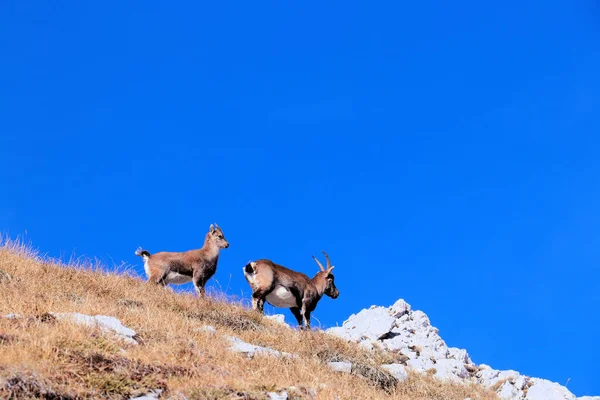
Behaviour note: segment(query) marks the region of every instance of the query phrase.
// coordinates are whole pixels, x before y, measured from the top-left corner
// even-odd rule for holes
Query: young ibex
[[[297,320],[300,328],[303,329],[310,330],[310,314],[316,307],[323,294],[335,299],[339,296],[339,292],[334,283],[334,276],[330,273],[334,267],[330,264],[329,256],[323,251],[327,261],[327,268],[323,267],[316,257],[312,257],[321,269],[311,280],[306,274],[294,271],[265,259],[249,262],[244,268],[244,275],[252,290],[253,309],[263,313],[264,302],[266,301],[273,306],[283,308],[289,308]]]
[[[221,249],[228,248],[229,244],[224,237],[223,232],[219,226],[215,223],[210,225],[209,231],[206,235],[203,247],[200,249],[181,252],[159,252],[151,255],[147,250],[143,250],[141,247],[136,250],[135,255],[143,257],[145,271],[149,281],[164,286],[168,284],[183,284],[192,281],[198,295],[204,297],[205,293],[204,287],[206,283],[216,272],[219,255]]]

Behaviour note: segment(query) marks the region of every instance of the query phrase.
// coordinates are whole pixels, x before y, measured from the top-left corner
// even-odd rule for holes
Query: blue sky
[[[196,2],[174,5],[161,2],[5,2],[0,3],[0,229],[13,236],[24,234],[40,250],[56,257],[96,257],[110,264],[128,263],[142,273],[141,260],[132,254],[139,244],[151,251],[199,248],[210,222],[218,222],[232,246],[223,252],[213,286],[239,297],[250,293],[240,269],[249,259],[266,258],[312,275],[318,270],[310,255],[326,250],[332,258],[341,295],[336,301],[324,297],[313,316],[315,327],[341,324],[349,315],[371,305],[390,305],[399,297],[427,313],[449,345],[467,348],[474,361],[564,383],[577,395],[600,394],[597,366],[600,328],[600,162],[598,157],[600,122],[600,11],[592,1],[474,2],[360,2],[296,3],[267,1],[247,3]]]

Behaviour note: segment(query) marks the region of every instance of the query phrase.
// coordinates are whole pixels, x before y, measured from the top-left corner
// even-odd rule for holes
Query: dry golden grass
[[[192,295],[175,294],[169,289],[158,288],[126,274],[110,273],[89,265],[65,265],[38,257],[32,250],[18,243],[5,240],[0,247],[0,314],[17,313],[25,317],[20,319],[0,318],[0,398],[41,398],[52,399],[107,398],[124,399],[146,393],[151,389],[164,389],[161,398],[186,399],[264,399],[266,392],[295,387],[296,398],[338,399],[465,399],[497,399],[494,394],[474,385],[467,386],[440,382],[425,375],[412,375],[404,382],[394,385],[389,382],[390,375],[377,368],[381,363],[394,361],[392,354],[369,352],[318,331],[303,332],[287,328],[267,319],[229,299],[199,299]],[[54,319],[48,312],[78,312],[86,314],[115,316],[138,333],[140,345],[126,344],[106,334],[78,325]],[[245,341],[298,355],[297,360],[256,355],[253,359],[230,351],[224,335],[234,335]],[[359,365],[363,376],[334,372],[327,367],[326,361],[347,360]],[[212,334],[198,329],[209,323],[218,331]]]

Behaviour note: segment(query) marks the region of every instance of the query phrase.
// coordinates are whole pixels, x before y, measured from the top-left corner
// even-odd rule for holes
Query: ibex
[[[324,268],[313,254],[313,258],[321,270],[311,279],[305,274],[291,270],[266,259],[250,262],[244,267],[244,275],[252,290],[252,308],[264,314],[264,302],[266,301],[273,306],[283,308],[289,308],[295,317],[300,328],[310,330],[310,313],[315,310],[318,302],[324,294],[334,299],[339,296],[339,292],[334,283],[334,277],[331,273],[333,267],[330,262],[329,256],[323,251],[327,261],[327,268]]]
[[[144,268],[149,282],[164,286],[168,284],[182,284],[193,281],[194,287],[198,295],[204,297],[205,293],[204,287],[206,283],[216,272],[219,255],[221,249],[228,248],[229,244],[224,237],[222,229],[216,223],[210,225],[209,231],[206,235],[203,247],[200,249],[181,252],[159,252],[151,255],[147,250],[143,250],[141,247],[136,250],[135,254],[142,257],[144,261]]]

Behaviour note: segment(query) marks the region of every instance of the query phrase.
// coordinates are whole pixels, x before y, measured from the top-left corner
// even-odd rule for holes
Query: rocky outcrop
[[[439,334],[439,330],[431,325],[429,318],[423,311],[412,310],[409,304],[401,299],[389,307],[373,306],[349,317],[341,326],[327,329],[326,332],[352,342],[356,342],[362,347],[369,349],[378,348],[403,355],[406,362],[381,366],[401,381],[407,376],[406,369],[422,373],[429,373],[442,380],[477,383],[494,390],[501,399],[510,400],[600,400],[600,397],[576,397],[565,387],[547,380],[526,376],[512,370],[499,371],[483,364],[477,365],[471,360],[466,350],[448,347]]]

